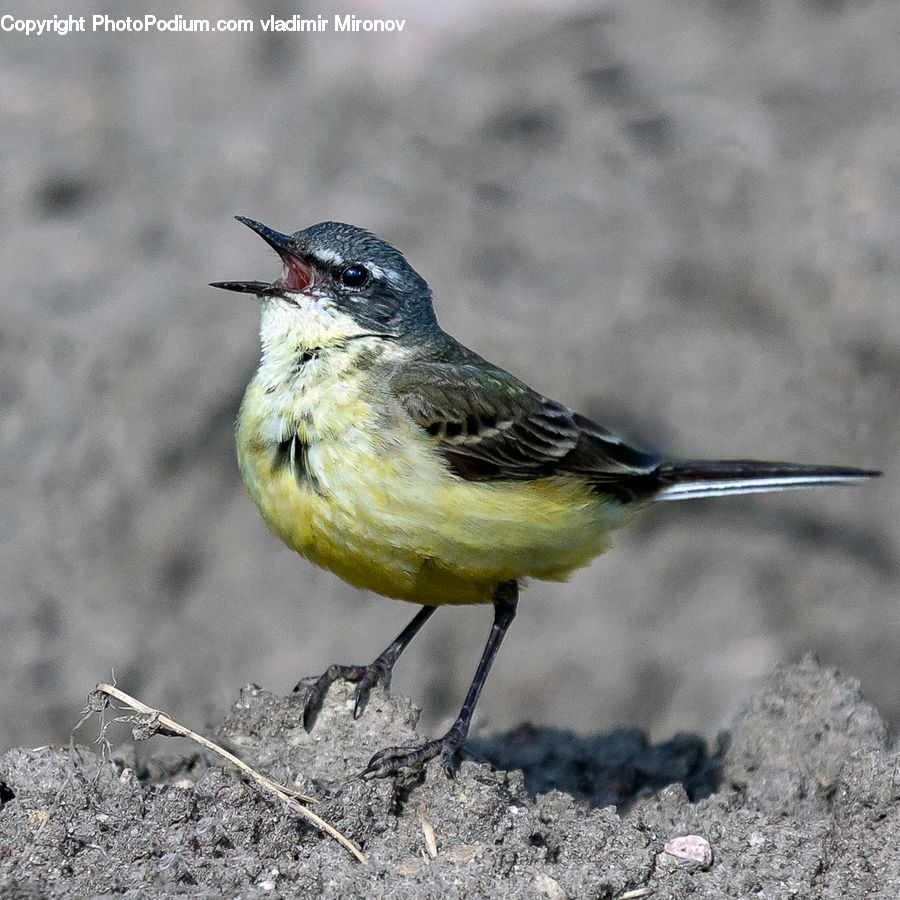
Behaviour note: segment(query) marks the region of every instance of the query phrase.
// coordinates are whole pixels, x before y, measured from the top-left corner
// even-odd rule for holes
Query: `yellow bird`
[[[609,547],[608,533],[649,501],[756,492],[854,482],[880,473],[845,467],[750,461],[671,461],[631,447],[604,428],[538,392],[457,342],[438,327],[428,286],[399,251],[359,227],[327,221],[287,236],[248,218],[238,217],[279,253],[285,269],[275,282],[216,282],[215,287],[257,295],[261,302],[261,361],[243,399],[237,423],[237,453],[243,478],[268,527],[292,549],[356,586],[423,606],[406,628],[371,665],[331,667],[318,678],[303,679],[296,689],[306,689],[305,721],[335,679],[357,682],[355,715],[374,684],[389,686],[393,666],[404,648],[440,604],[493,603],[496,615],[481,661],[457,719],[446,734],[419,747],[390,747],[374,755],[364,774],[381,777],[440,755],[447,775],[454,774],[454,753],[463,746],[481,689],[516,608],[520,581],[528,578],[561,580]]]

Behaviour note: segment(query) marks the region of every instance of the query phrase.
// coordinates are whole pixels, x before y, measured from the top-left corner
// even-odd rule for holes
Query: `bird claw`
[[[383,778],[398,774],[401,769],[420,767],[433,758],[440,756],[442,768],[448,778],[455,778],[454,756],[462,746],[464,738],[457,730],[451,729],[446,735],[417,747],[388,747],[375,754],[360,775],[363,779]]]
[[[362,711],[361,707],[368,698],[370,691],[380,683],[387,690],[390,685],[390,672],[375,664],[366,667],[366,671],[358,682],[354,692],[354,701],[353,718],[358,719]]]
[[[330,665],[322,675],[301,678],[294,689],[295,693],[306,691],[306,696],[304,702],[302,718],[304,727],[308,727],[312,720],[314,712],[320,707],[328,690],[334,682],[341,679],[355,684],[353,719],[358,718],[371,690],[380,683],[387,689],[390,685],[391,671],[378,661],[365,666],[343,665]]]

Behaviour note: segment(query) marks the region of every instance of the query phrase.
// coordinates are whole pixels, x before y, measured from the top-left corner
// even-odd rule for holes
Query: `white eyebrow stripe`
[[[323,262],[334,265],[342,264],[344,261],[343,257],[334,251],[327,249],[315,250],[315,257]]]
[[[370,274],[377,279],[386,280],[394,284],[398,284],[401,279],[399,273],[392,269],[384,269],[376,265],[368,263],[364,263],[365,267],[369,270]]]

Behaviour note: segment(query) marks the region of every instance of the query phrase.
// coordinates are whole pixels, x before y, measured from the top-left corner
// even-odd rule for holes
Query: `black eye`
[[[365,267],[358,265],[350,265],[343,270],[341,274],[341,280],[344,286],[351,288],[358,288],[364,285],[367,281],[369,277],[369,272]]]

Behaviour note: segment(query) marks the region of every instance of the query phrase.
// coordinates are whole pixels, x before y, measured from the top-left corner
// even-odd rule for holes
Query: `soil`
[[[422,739],[415,727],[418,712],[408,699],[375,689],[359,720],[352,719],[352,686],[335,684],[308,730],[298,724],[303,695],[280,697],[248,685],[218,731],[218,740],[277,781],[318,798],[313,810],[357,844],[367,856],[366,864],[233,771],[184,741],[155,737],[148,746],[128,742],[106,757],[86,748],[11,749],[0,760],[0,892],[5,897],[121,896],[415,898],[493,897],[580,898],[895,898],[900,877],[900,758],[878,713],[861,698],[858,683],[808,657],[798,664],[778,666],[712,751],[694,734],[654,746],[637,732],[577,739],[531,726],[477,742],[476,755],[509,768],[464,759],[451,781],[436,762],[393,779],[363,780],[358,775],[373,752],[388,744],[408,745]],[[615,793],[620,809],[607,803]]]

